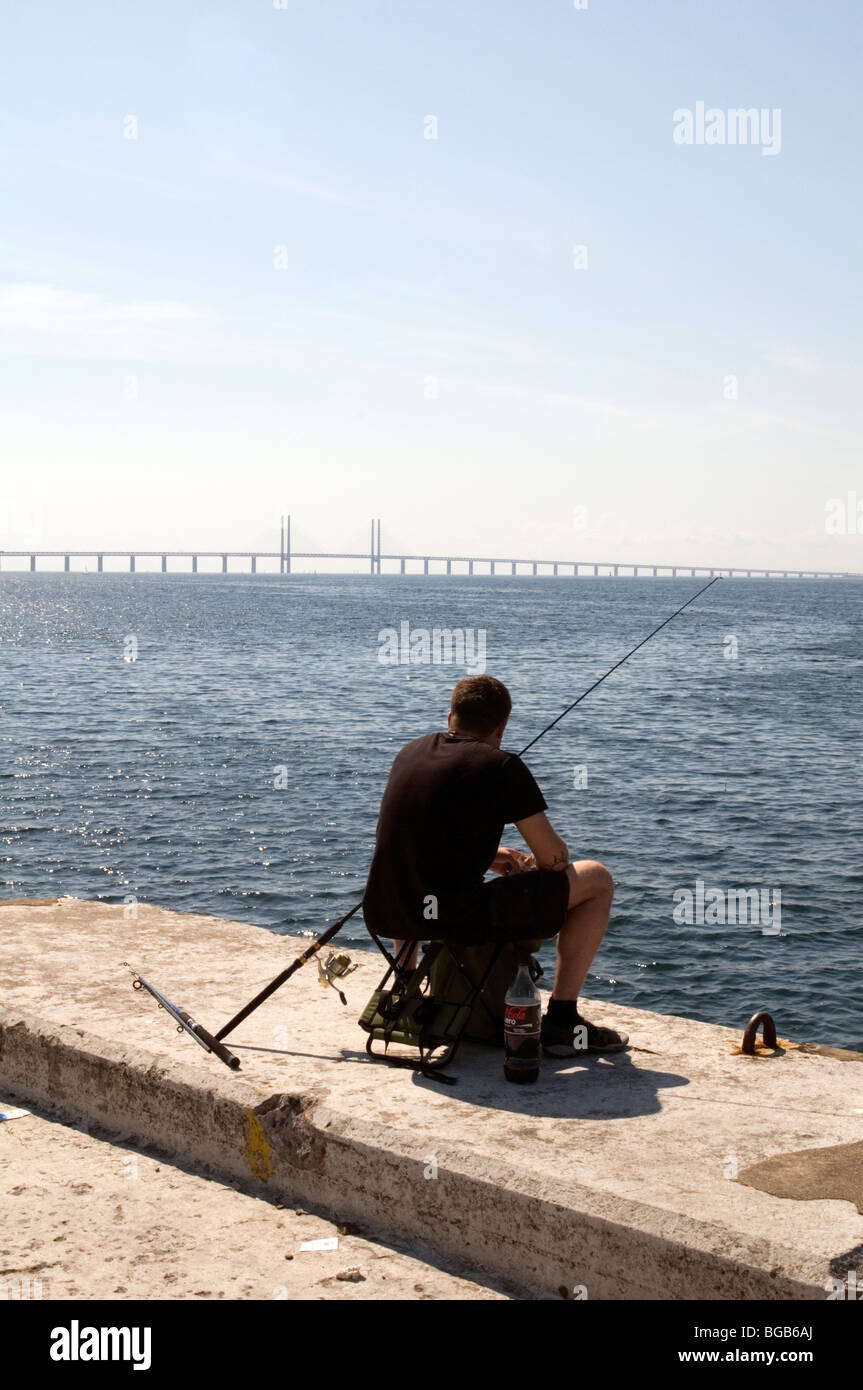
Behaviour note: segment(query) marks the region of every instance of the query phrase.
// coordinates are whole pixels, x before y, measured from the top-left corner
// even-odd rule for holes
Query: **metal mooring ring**
[[[765,1011],[755,1013],[750,1020],[745,1030],[741,1046],[741,1053],[748,1055],[755,1055],[755,1043],[759,1027],[761,1026],[764,1045],[769,1048],[777,1048],[777,1037],[775,1024],[771,1015]]]

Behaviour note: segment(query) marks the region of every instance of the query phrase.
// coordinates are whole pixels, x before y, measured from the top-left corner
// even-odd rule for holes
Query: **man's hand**
[[[521,850],[500,847],[490,867],[493,872],[505,876],[526,871],[535,867],[532,855],[526,855]]]

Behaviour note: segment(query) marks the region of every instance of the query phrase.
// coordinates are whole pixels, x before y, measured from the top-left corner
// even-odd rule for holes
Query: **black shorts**
[[[461,911],[456,918],[449,919],[445,916],[439,924],[441,938],[467,945],[476,945],[488,942],[513,942],[554,937],[564,924],[569,900],[569,875],[564,871],[541,869],[499,877],[482,884],[467,910]]]

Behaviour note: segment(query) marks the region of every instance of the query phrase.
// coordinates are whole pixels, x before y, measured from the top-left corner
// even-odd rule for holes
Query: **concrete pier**
[[[309,1203],[463,1259],[542,1297],[583,1288],[590,1299],[819,1299],[852,1268],[863,1278],[863,1056],[782,1041],[776,1051],[740,1054],[742,1028],[759,1000],[729,998],[733,1029],[606,1004],[584,1005],[587,1015],[628,1030],[632,1050],[612,1057],[545,1060],[537,1086],[513,1088],[504,1081],[499,1051],[464,1047],[451,1068],[459,1082],[449,1087],[367,1059],[357,1018],[382,971],[378,956],[354,952],[361,967],[345,981],[348,1008],[320,986],[311,963],[226,1040],[243,1064],[234,1074],[177,1029],[149,996],[132,990],[126,960],[213,1032],[301,950],[305,943],[246,925],[144,905],[109,905],[66,898],[0,903],[0,949],[4,982],[0,1020],[0,1084],[6,1092],[75,1119],[81,1117],[275,1194]]]

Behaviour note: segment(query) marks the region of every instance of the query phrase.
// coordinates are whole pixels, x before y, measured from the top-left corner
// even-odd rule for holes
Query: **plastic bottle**
[[[505,1050],[504,1074],[507,1080],[516,1083],[533,1083],[538,1079],[541,1053],[540,1039],[541,1017],[541,996],[531,977],[527,960],[520,962],[516,975],[505,996],[504,1034]]]

